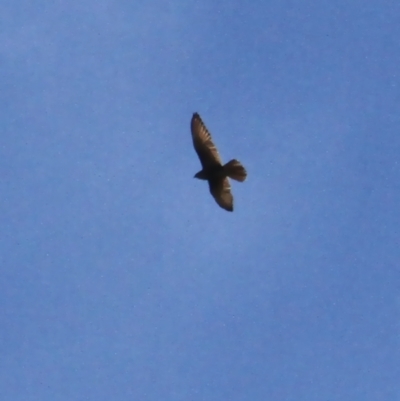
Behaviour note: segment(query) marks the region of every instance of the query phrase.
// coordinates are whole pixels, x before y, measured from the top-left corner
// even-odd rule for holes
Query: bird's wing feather
[[[215,200],[220,207],[228,211],[233,211],[233,197],[231,192],[231,188],[229,180],[225,177],[226,178],[217,178],[209,180],[210,191]]]
[[[194,113],[191,122],[191,130],[193,142],[194,147],[197,153],[203,168],[205,168],[217,165],[221,165],[222,163],[220,156],[213,142],[210,134],[198,113]]]

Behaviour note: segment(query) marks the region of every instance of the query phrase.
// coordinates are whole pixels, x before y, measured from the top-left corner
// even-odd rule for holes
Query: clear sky
[[[218,1],[2,0],[0,4],[0,401],[267,401],[400,401],[400,22],[399,0],[288,0]],[[192,146],[189,124],[193,112],[199,112],[212,134],[224,161],[237,157],[248,169],[248,181],[232,184],[236,209],[232,214],[218,208],[208,191],[207,184],[192,178],[201,166]]]

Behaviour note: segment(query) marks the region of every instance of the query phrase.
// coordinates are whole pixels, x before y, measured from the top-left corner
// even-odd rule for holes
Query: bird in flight
[[[247,173],[245,169],[239,161],[234,159],[223,165],[221,158],[213,142],[210,134],[198,113],[194,113],[191,120],[191,129],[193,144],[202,165],[202,170],[195,174],[194,178],[208,181],[210,191],[215,200],[220,207],[228,211],[233,211],[233,198],[230,183],[228,177],[238,181],[242,182],[246,179]]]

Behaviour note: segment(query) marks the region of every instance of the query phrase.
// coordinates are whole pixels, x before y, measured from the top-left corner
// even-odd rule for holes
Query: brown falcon
[[[208,181],[210,191],[215,200],[220,207],[228,211],[233,211],[233,198],[231,191],[230,183],[228,177],[238,181],[243,182],[246,178],[247,174],[245,169],[239,161],[233,159],[224,165],[213,142],[210,134],[198,113],[194,113],[191,120],[191,130],[194,147],[202,165],[202,170],[196,173],[194,177],[200,179]]]

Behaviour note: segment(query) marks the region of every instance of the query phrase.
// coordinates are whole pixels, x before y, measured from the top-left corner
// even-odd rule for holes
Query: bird
[[[193,113],[191,121],[191,131],[194,148],[200,160],[203,169],[196,173],[194,178],[208,181],[210,192],[219,206],[227,211],[233,212],[233,198],[229,178],[241,182],[245,180],[247,176],[246,170],[238,160],[234,159],[225,164],[223,164],[217,149],[212,140],[211,135],[198,113]]]

